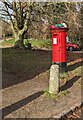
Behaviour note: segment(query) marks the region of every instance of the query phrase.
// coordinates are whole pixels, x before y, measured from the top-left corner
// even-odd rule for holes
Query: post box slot
[[[56,32],[55,34],[54,32],[53,36],[57,36]]]

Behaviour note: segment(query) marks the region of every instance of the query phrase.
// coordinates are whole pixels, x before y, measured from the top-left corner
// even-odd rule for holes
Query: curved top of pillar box
[[[50,26],[51,33],[52,32],[59,32],[66,31],[67,33],[68,29],[69,28],[63,27],[57,27],[54,25]]]

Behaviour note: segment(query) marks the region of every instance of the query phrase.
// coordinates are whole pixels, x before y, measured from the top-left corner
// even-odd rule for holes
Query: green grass
[[[25,44],[30,43],[31,43],[32,47],[43,48],[51,48],[52,45],[50,44],[52,44],[51,41],[52,40],[36,40],[32,39],[34,40],[29,40],[25,39]]]
[[[45,96],[46,96],[51,99],[58,100],[58,98],[62,96],[66,96],[69,92],[68,90],[61,91],[57,94],[53,94],[49,93],[49,89],[48,88],[44,90],[43,91]]]
[[[28,41],[28,39],[24,39],[24,44],[27,45],[29,43],[31,43],[32,47],[41,48],[51,48],[52,45],[50,44],[52,44],[51,41],[52,40],[36,40],[32,39],[34,40],[29,39]],[[9,40],[5,40],[2,42],[2,46],[7,46],[5,45],[9,46],[13,46],[15,41],[16,40],[13,39]]]
[[[13,46],[15,41],[13,38],[10,40],[6,40],[2,41],[2,46],[7,46],[5,45],[9,46]]]
[[[38,73],[39,72],[45,71],[49,69],[51,65],[51,51],[50,54],[45,51],[41,52],[43,51],[37,51],[33,50],[35,51],[31,50],[30,51],[26,50],[17,50],[9,48],[7,49],[8,48],[4,48],[2,51],[2,58],[3,66],[2,64],[3,69],[2,67],[3,72],[5,72],[15,74],[26,74],[28,73],[29,75]],[[28,43],[28,42],[32,44],[32,47],[38,47],[43,48],[41,47],[50,48],[51,46],[51,40],[30,40],[26,43]],[[9,45],[13,46],[14,42],[14,39],[10,39],[12,40],[3,41],[2,44],[3,46],[8,45]],[[81,66],[79,67],[75,68],[77,69],[72,70],[72,74],[73,73],[76,75],[81,75]],[[60,78],[64,79],[64,78],[68,77],[68,73],[64,72],[65,73],[61,75]],[[26,39],[25,41],[27,41]]]
[[[64,73],[60,73],[60,78],[63,79],[68,77],[68,72],[62,72]]]
[[[81,77],[82,72],[83,71],[81,71],[83,66],[80,66],[78,67],[72,71],[74,74],[79,76],[80,75]]]
[[[3,62],[2,68],[3,72],[14,74],[27,75],[31,76],[32,75],[38,74],[45,71],[49,69],[51,64],[51,54],[49,55],[50,54],[45,51],[39,51],[35,50],[37,51],[31,50],[17,50],[10,48],[6,49],[8,48],[3,48],[2,51],[2,64]]]

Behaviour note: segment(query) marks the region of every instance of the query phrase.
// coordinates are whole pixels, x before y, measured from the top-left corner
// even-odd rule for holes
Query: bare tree
[[[2,16],[2,18],[5,22],[5,18],[8,18],[11,22],[11,24],[13,32],[15,39],[15,43],[14,47],[17,48],[17,47],[21,48],[25,48],[23,40],[24,40],[24,36],[27,31],[30,25],[31,27],[32,25],[33,29],[37,29],[36,30],[38,29],[41,34],[42,31],[42,34],[45,30],[43,28],[43,32],[41,29],[38,28],[40,28],[41,24],[41,22],[44,22],[46,25],[46,20],[48,24],[48,20],[50,21],[52,20],[52,16],[54,15],[51,14],[52,10],[50,9],[50,5],[54,4],[52,3],[34,3],[30,0],[27,2],[21,2],[21,0],[18,0],[18,2],[14,1],[15,2],[11,2],[8,0],[2,0],[3,6],[4,4],[2,11],[3,11]],[[39,25],[40,23],[40,26]]]
[[[10,2],[7,0],[2,0],[2,1],[4,5],[3,9],[1,10],[5,12],[1,15],[3,16],[8,16],[11,22],[11,24],[13,32],[15,39],[15,43],[14,47],[16,48],[18,47],[23,49],[24,48],[25,48],[23,41],[24,35],[27,31],[29,23],[30,17],[32,10],[32,4],[33,4],[30,0],[27,2],[22,2],[19,0],[17,1],[19,2]],[[4,17],[2,18],[4,21]]]
[[[31,31],[33,36],[35,30],[35,36],[39,37],[38,33],[42,35],[42,33],[44,38],[45,33],[48,34],[49,34],[49,26],[53,24],[55,24],[54,18],[61,22],[66,22],[71,30],[69,32],[71,35],[72,31],[76,31],[74,33],[77,31],[79,31],[80,24],[78,14],[78,12],[76,12],[76,3],[69,3],[65,2],[57,3],[49,2],[35,3],[30,0],[27,2],[21,2],[21,0],[18,0],[18,2],[9,2],[9,0],[2,0],[4,6],[2,10],[3,11],[4,11],[2,15],[6,18],[9,18],[11,22],[11,24],[15,39],[15,43],[14,47],[17,48],[17,47],[21,48],[25,48],[24,44],[23,42],[25,33],[26,33],[28,29],[31,34]],[[2,19],[4,19],[3,16]],[[7,16],[9,17],[5,17]]]

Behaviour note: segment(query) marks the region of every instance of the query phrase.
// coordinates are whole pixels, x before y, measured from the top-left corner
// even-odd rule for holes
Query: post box
[[[66,39],[67,33],[66,33],[68,30],[68,28],[62,27],[50,26],[51,33],[52,37],[52,62],[58,64],[59,64],[60,68],[61,73],[62,72],[65,71],[66,72],[67,71],[66,56]]]

